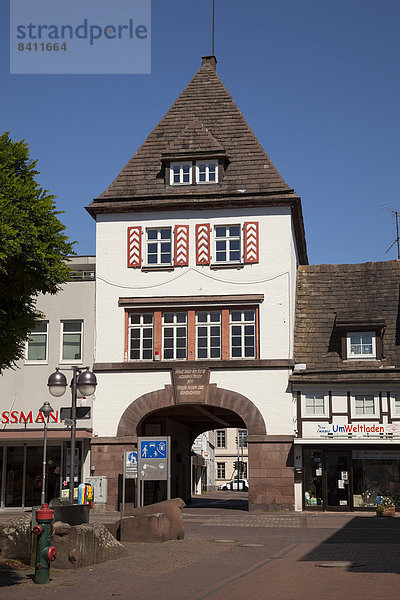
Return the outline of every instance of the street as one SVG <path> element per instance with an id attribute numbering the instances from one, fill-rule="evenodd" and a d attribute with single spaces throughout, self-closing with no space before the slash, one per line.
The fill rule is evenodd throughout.
<path id="1" fill-rule="evenodd" d="M 238 600 L 248 596 L 254 599 L 294 600 L 310 600 L 323 597 L 328 600 L 352 599 L 359 600 L 391 599 L 399 584 L 400 562 L 400 518 L 379 519 L 370 513 L 247 513 L 246 492 L 213 492 L 196 499 L 184 509 L 185 539 L 158 544 L 127 543 L 131 556 L 77 571 L 59 571 L 54 563 L 50 584 L 46 586 L 34 585 L 31 578 L 32 570 L 16 568 L 1 564 L 0 600 L 54 598 L 61 600 L 90 595 L 99 599 L 114 598 L 142 600 Z"/>

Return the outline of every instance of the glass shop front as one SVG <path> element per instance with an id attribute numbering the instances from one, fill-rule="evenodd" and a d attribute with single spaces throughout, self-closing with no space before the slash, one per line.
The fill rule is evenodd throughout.
<path id="1" fill-rule="evenodd" d="M 32 445 L 23 444 L 12 446 L 4 445 L 0 447 L 0 508 L 22 508 L 40 505 L 41 501 L 43 466 L 43 445 Z M 46 496 L 47 503 L 54 498 L 59 498 L 62 494 L 62 490 L 68 487 L 69 475 L 69 442 L 61 442 L 47 445 Z M 81 473 L 81 442 L 77 442 L 77 464 L 75 473 Z M 80 482 L 80 477 L 75 475 L 76 485 Z"/>
<path id="2" fill-rule="evenodd" d="M 375 509 L 382 496 L 391 496 L 394 500 L 396 507 L 400 509 L 400 450 L 396 450 L 383 446 L 377 450 L 376 445 L 369 448 L 365 446 L 342 447 L 338 446 L 313 448 L 303 447 L 303 505 L 305 510 L 352 511 Z"/>

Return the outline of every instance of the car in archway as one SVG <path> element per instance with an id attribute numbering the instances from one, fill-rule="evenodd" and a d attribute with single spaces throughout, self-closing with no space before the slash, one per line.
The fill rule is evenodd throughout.
<path id="1" fill-rule="evenodd" d="M 226 482 L 222 484 L 217 488 L 220 490 L 237 490 L 238 488 L 238 481 L 237 479 L 233 479 L 232 481 Z M 247 479 L 239 479 L 239 490 L 247 491 L 248 489 L 248 483 Z"/>

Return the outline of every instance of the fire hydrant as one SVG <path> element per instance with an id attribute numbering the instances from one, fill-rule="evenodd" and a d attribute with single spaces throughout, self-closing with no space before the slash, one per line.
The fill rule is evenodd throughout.
<path id="1" fill-rule="evenodd" d="M 50 580 L 50 563 L 57 558 L 57 549 L 51 545 L 52 523 L 54 512 L 53 510 L 49 509 L 48 504 L 43 504 L 41 508 L 36 513 L 37 525 L 33 528 L 33 532 L 37 537 L 35 568 L 34 583 L 39 584 L 47 584 Z"/>

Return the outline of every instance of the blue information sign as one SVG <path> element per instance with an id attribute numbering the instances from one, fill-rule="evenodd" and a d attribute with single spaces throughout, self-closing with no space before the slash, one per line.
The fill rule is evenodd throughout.
<path id="1" fill-rule="evenodd" d="M 136 464 L 137 462 L 138 457 L 137 452 L 132 452 L 134 451 L 130 452 L 129 453 L 127 457 L 127 462 L 131 464 Z"/>
<path id="2" fill-rule="evenodd" d="M 167 459 L 167 443 L 163 440 L 147 440 L 145 441 L 141 441 L 140 455 L 142 459 Z"/>

